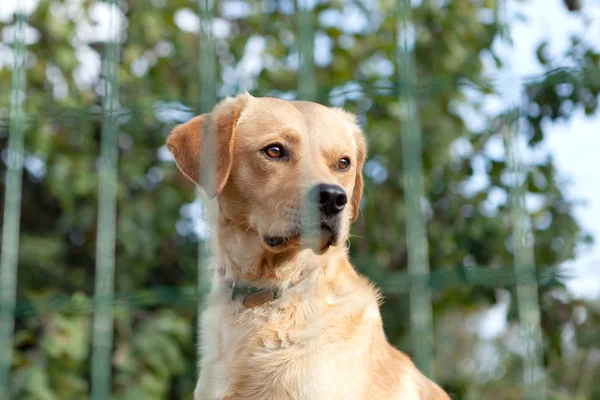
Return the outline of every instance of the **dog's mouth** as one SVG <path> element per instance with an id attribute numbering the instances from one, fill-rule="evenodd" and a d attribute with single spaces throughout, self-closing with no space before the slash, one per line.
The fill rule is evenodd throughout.
<path id="1" fill-rule="evenodd" d="M 300 230 L 296 230 L 284 236 L 264 236 L 263 240 L 265 244 L 271 251 L 278 252 L 282 251 L 292 246 L 304 246 L 312 249 L 316 254 L 321 255 L 331 246 L 335 244 L 338 238 L 338 230 L 327 223 L 322 222 L 318 229 L 309 229 L 303 232 Z"/>

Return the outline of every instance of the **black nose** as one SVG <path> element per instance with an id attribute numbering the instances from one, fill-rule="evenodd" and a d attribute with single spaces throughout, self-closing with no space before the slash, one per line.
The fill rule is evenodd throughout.
<path id="1" fill-rule="evenodd" d="M 326 184 L 318 184 L 311 189 L 309 193 L 309 198 L 314 201 L 318 201 L 320 212 L 326 216 L 332 216 L 342 211 L 347 203 L 347 197 L 346 193 L 342 187 L 338 185 Z"/>

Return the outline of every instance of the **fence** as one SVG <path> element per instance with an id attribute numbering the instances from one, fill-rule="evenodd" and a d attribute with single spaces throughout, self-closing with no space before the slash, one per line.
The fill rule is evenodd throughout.
<path id="1" fill-rule="evenodd" d="M 392 280 L 388 279 L 377 282 L 386 293 L 408 293 L 410 298 L 410 322 L 415 363 L 428 375 L 433 376 L 433 324 L 431 291 L 462 284 L 477 286 L 516 287 L 523 338 L 526 348 L 523 356 L 526 399 L 545 399 L 539 308 L 537 290 L 539 285 L 562 278 L 557 270 L 536 274 L 530 222 L 524 203 L 524 176 L 526 172 L 515 143 L 519 128 L 518 98 L 515 104 L 515 112 L 506 116 L 502 127 L 508 150 L 507 158 L 513 181 L 510 199 L 515 251 L 513 270 L 479 267 L 447 269 L 430 273 L 428 262 L 427 226 L 422 204 L 424 194 L 423 183 L 422 148 L 417 97 L 426 85 L 419 85 L 414 60 L 411 6 L 409 0 L 397 0 L 396 85 L 388 88 L 366 83 L 360 91 L 373 97 L 382 94 L 396 96 L 400 107 L 402 150 L 408 258 L 408 272 L 398 272 Z M 120 20 L 111 12 L 109 38 L 104 48 L 104 83 L 99 181 L 95 292 L 91 391 L 93 399 L 104 399 L 110 396 L 113 323 L 112 315 L 113 305 L 123 302 L 131 306 L 180 300 L 199 303 L 200 309 L 208 280 L 204 266 L 210 251 L 206 241 L 201 241 L 198 247 L 198 291 L 169 291 L 123 298 L 114 296 L 116 215 L 118 171 L 118 139 L 120 109 L 118 68 L 120 45 Z M 32 312 L 31 304 L 24 302 L 16 303 L 17 274 L 23 164 L 23 147 L 27 116 L 23 109 L 27 100 L 25 27 L 26 13 L 15 13 L 14 58 L 10 99 L 9 137 L 0 277 L 0 393 L 8 399 L 13 341 L 14 319 Z M 217 101 L 216 47 L 212 35 L 212 20 L 216 4 L 211 0 L 200 0 L 200 87 L 199 112 L 208 112 Z M 302 99 L 312 100 L 317 98 L 314 58 L 315 36 L 313 2 L 299 0 L 297 5 L 298 47 L 300 58 L 297 96 Z M 459 80 L 449 77 L 435 84 L 436 90 L 461 84 Z M 56 298 L 51 304 L 51 309 L 60 310 L 67 304 L 67 298 Z M 107 0 L 111 6 L 118 7 L 118 0 Z M 498 12 L 498 23 L 502 24 L 502 12 Z"/>

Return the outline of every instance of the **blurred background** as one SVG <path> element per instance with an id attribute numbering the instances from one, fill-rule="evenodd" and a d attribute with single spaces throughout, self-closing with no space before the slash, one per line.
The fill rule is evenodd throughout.
<path id="1" fill-rule="evenodd" d="M 201 57 L 199 3 L 187 0 L 123 0 L 117 8 L 99 0 L 2 0 L 0 7 L 0 199 L 5 197 L 12 77 L 15 72 L 16 40 L 15 10 L 25 7 L 26 82 L 23 175 L 10 399 L 80 399 L 89 398 L 98 213 L 98 163 L 106 69 L 102 65 L 107 41 L 118 39 L 118 180 L 115 266 L 114 339 L 111 359 L 112 395 L 120 399 L 190 399 L 196 379 L 196 321 L 198 305 L 198 246 L 210 233 L 194 188 L 179 172 L 163 142 L 173 126 L 204 110 L 201 75 L 210 61 Z M 513 129 L 525 179 L 521 182 L 533 240 L 528 242 L 534 258 L 547 392 L 540 399 L 600 399 L 600 245 L 599 127 L 598 104 L 600 85 L 600 0 L 413 0 L 408 42 L 414 50 L 418 109 L 423 146 L 424 200 L 428 239 L 436 380 L 456 399 L 524 399 L 525 391 L 515 272 L 514 220 L 510 208 L 511 179 L 505 128 Z M 219 0 L 210 27 L 214 48 L 217 99 L 247 90 L 256 96 L 297 97 L 301 43 L 314 50 L 314 100 L 356 112 L 370 143 L 370 157 L 364 168 L 366 184 L 361 216 L 352 228 L 351 252 L 354 264 L 384 290 L 382 313 L 388 339 L 405 352 L 412 353 L 401 130 L 403 118 L 397 89 L 405 78 L 397 69 L 398 7 L 394 0 L 345 0 L 305 2 L 312 19 L 300 19 L 293 0 Z M 299 25 L 308 22 L 314 37 L 299 38 Z M 110 19 L 118 22 L 118 36 L 110 27 Z"/>

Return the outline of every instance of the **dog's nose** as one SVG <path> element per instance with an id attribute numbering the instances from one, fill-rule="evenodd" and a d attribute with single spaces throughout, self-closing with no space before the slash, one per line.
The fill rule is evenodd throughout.
<path id="1" fill-rule="evenodd" d="M 318 184 L 311 189 L 309 193 L 309 198 L 314 201 L 318 202 L 320 212 L 326 216 L 331 216 L 340 213 L 344 208 L 347 202 L 347 197 L 346 193 L 342 187 L 338 185 L 328 184 Z"/>

